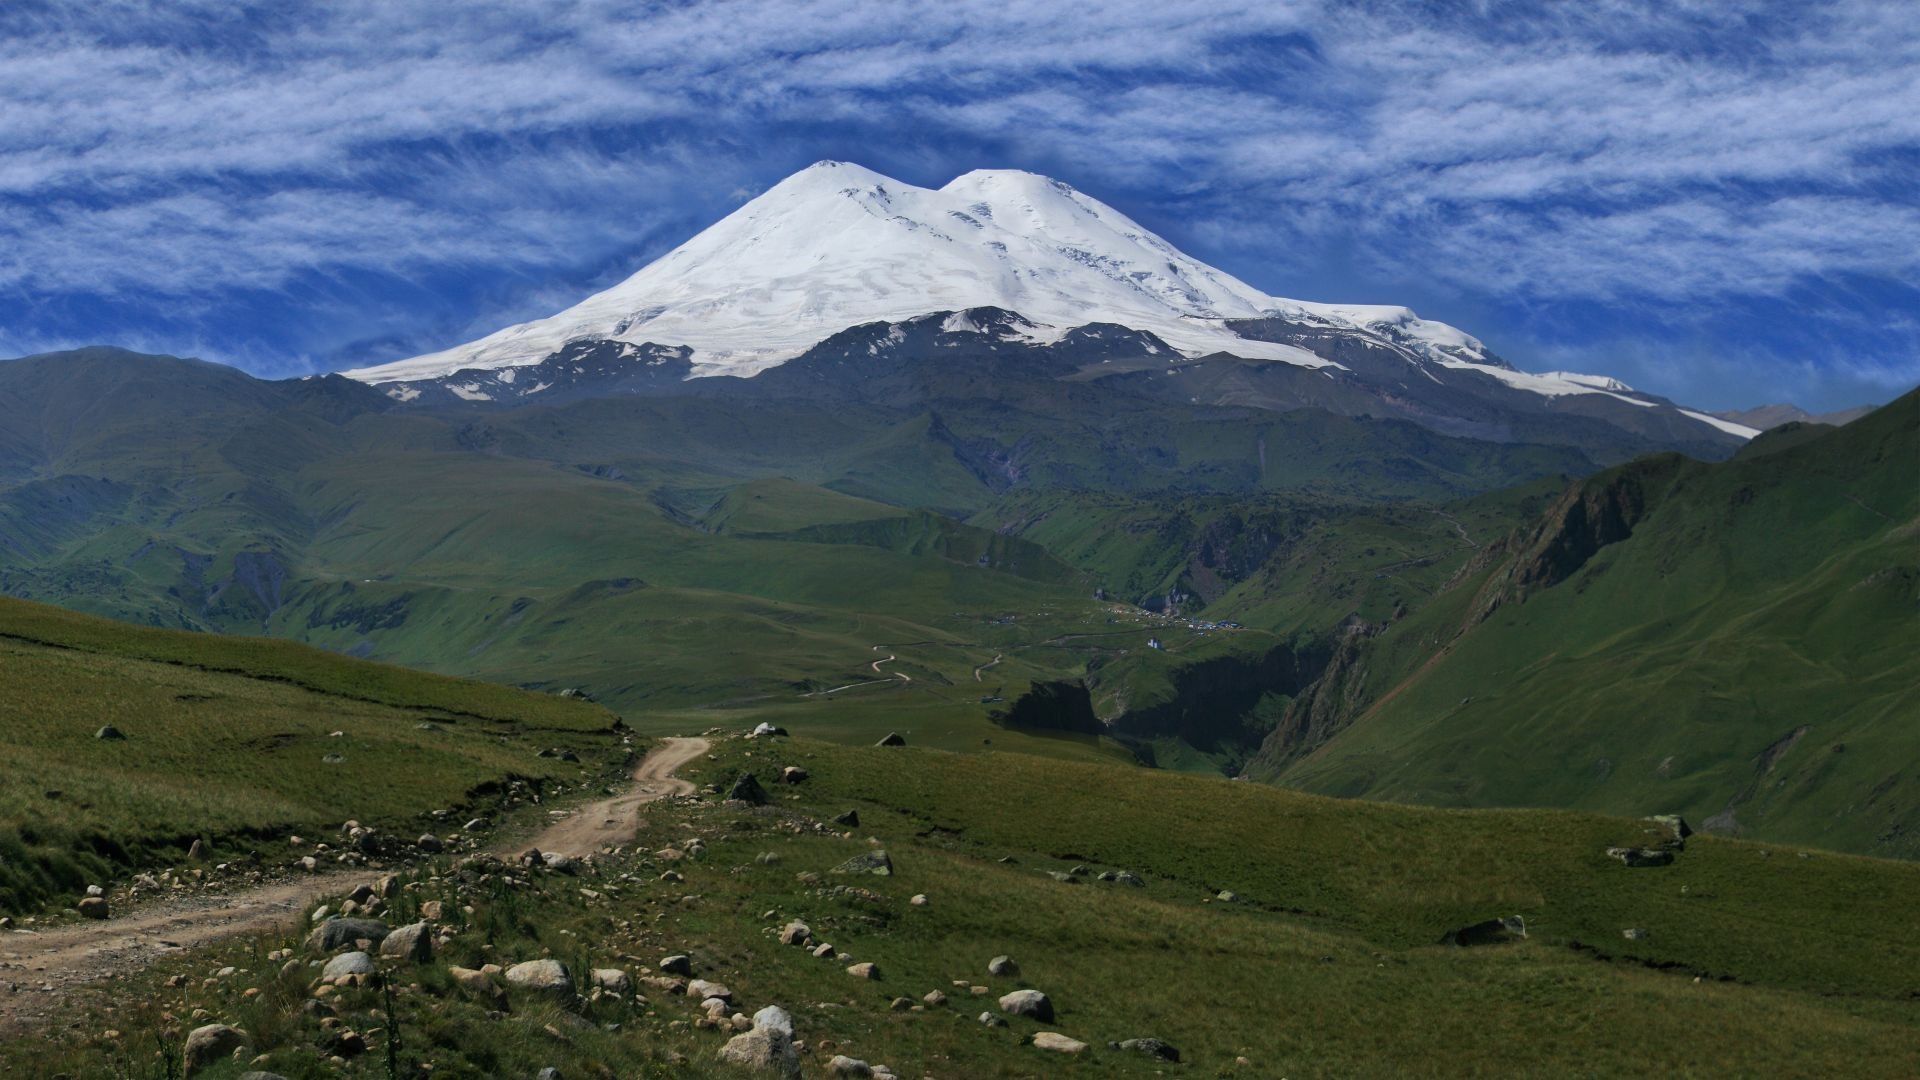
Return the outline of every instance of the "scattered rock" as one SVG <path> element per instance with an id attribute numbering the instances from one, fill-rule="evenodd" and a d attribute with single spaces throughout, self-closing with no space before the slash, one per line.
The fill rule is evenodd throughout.
<path id="1" fill-rule="evenodd" d="M 1670 850 L 1620 847 L 1608 848 L 1605 854 L 1629 867 L 1657 867 L 1669 865 L 1674 861 L 1674 853 Z"/>
<path id="2" fill-rule="evenodd" d="M 795 920 L 788 923 L 780 933 L 779 940 L 785 945 L 806 947 L 811 939 L 811 930 L 805 923 Z"/>
<path id="3" fill-rule="evenodd" d="M 432 961 L 434 944 L 431 928 L 424 920 L 392 930 L 380 943 L 379 954 L 383 957 L 418 963 L 424 963 Z"/>
<path id="4" fill-rule="evenodd" d="M 1649 939 L 1651 935 L 1650 931 L 1642 928 L 1627 928 L 1622 931 L 1623 938 L 1630 941 L 1637 941 Z"/>
<path id="5" fill-rule="evenodd" d="M 1519 915 L 1491 919 L 1450 931 L 1441 939 L 1441 944 L 1456 945 L 1465 947 L 1504 944 L 1528 937 L 1524 919 Z"/>
<path id="6" fill-rule="evenodd" d="M 877 965 L 871 962 L 861 962 L 849 966 L 846 970 L 848 974 L 857 978 L 872 980 L 877 980 L 881 977 Z"/>
<path id="7" fill-rule="evenodd" d="M 481 1000 L 493 1004 L 496 1008 L 505 1004 L 505 996 L 503 991 L 485 971 L 450 965 L 448 972 L 454 983 L 464 991 Z"/>
<path id="8" fill-rule="evenodd" d="M 321 978 L 329 980 L 351 975 L 371 975 L 375 970 L 373 959 L 367 953 L 359 951 L 350 951 L 338 955 L 330 959 L 322 969 Z"/>
<path id="9" fill-rule="evenodd" d="M 933 990 L 926 994 L 921 1001 L 930 1008 L 944 1007 L 948 1000 L 947 994 L 939 990 Z"/>
<path id="10" fill-rule="evenodd" d="M 1035 1034 L 1032 1038 L 1032 1045 L 1037 1048 L 1056 1052 L 1074 1054 L 1080 1053 L 1087 1049 L 1087 1044 L 1058 1033 L 1042 1031 Z"/>
<path id="11" fill-rule="evenodd" d="M 309 951 L 325 954 L 356 944 L 360 939 L 379 944 L 391 932 L 386 923 L 374 919 L 338 918 L 323 923 L 310 933 L 306 943 Z"/>
<path id="12" fill-rule="evenodd" d="M 718 1060 L 735 1067 L 796 1080 L 801 1076 L 800 1060 L 793 1041 L 792 1017 L 779 1007 L 768 1006 L 754 1015 L 751 1029 L 733 1037 L 718 1052 Z"/>
<path id="13" fill-rule="evenodd" d="M 1133 887 L 1145 887 L 1146 883 L 1142 878 L 1130 871 L 1122 870 L 1117 873 L 1114 879 L 1116 883 Z"/>
<path id="14" fill-rule="evenodd" d="M 590 977 L 591 984 L 595 987 L 609 992 L 624 994 L 632 989 L 632 979 L 627 971 L 620 969 L 592 969 Z"/>
<path id="15" fill-rule="evenodd" d="M 745 772 L 738 777 L 727 793 L 726 799 L 741 801 L 753 805 L 765 805 L 769 800 L 768 794 L 751 772 Z"/>
<path id="16" fill-rule="evenodd" d="M 890 1001 L 889 1008 L 893 1011 L 909 1011 L 913 1008 L 914 1004 L 912 999 L 904 996 L 897 996 Z"/>
<path id="17" fill-rule="evenodd" d="M 187 856 L 189 861 L 202 862 L 206 860 L 206 847 L 202 839 L 196 838 L 190 846 Z"/>
<path id="18" fill-rule="evenodd" d="M 416 841 L 416 846 L 420 851 L 431 854 L 440 852 L 444 850 L 443 842 L 436 836 L 432 834 L 422 834 Z"/>
<path id="19" fill-rule="evenodd" d="M 977 1019 L 980 1024 L 991 1027 L 1005 1027 L 1009 1024 L 1004 1018 L 991 1012 L 982 1012 Z"/>
<path id="20" fill-rule="evenodd" d="M 842 1055 L 836 1055 L 828 1062 L 827 1069 L 829 1075 L 839 1077 L 869 1078 L 874 1076 L 874 1070 L 867 1062 Z"/>
<path id="21" fill-rule="evenodd" d="M 783 737 L 787 736 L 787 731 L 770 723 L 763 722 L 753 730 L 752 737 L 761 738 L 778 736 Z"/>
<path id="22" fill-rule="evenodd" d="M 779 778 L 782 783 L 791 784 L 798 784 L 808 780 L 810 775 L 806 769 L 795 766 L 787 766 L 782 769 Z"/>
<path id="23" fill-rule="evenodd" d="M 1051 1022 L 1055 1017 L 1053 1005 L 1047 995 L 1037 990 L 1025 989 L 1011 992 L 997 999 L 1001 1011 L 1014 1015 L 1032 1018 L 1041 1022 Z"/>
<path id="24" fill-rule="evenodd" d="M 890 733 L 880 740 L 876 745 L 882 747 L 902 747 L 906 745 L 905 739 L 897 733 Z"/>
<path id="25" fill-rule="evenodd" d="M 834 823 L 851 828 L 857 828 L 861 822 L 856 810 L 850 809 L 832 819 Z"/>
<path id="26" fill-rule="evenodd" d="M 96 896 L 89 896 L 80 900 L 77 905 L 77 909 L 82 917 L 94 920 L 106 920 L 110 914 L 108 902 L 104 897 Z"/>
<path id="27" fill-rule="evenodd" d="M 94 737 L 98 740 L 107 741 L 125 741 L 127 736 L 114 725 L 104 725 L 97 730 Z"/>
<path id="28" fill-rule="evenodd" d="M 1239 899 L 1236 893 L 1229 890 L 1222 890 L 1216 895 L 1215 899 L 1224 903 L 1237 903 Z"/>
<path id="29" fill-rule="evenodd" d="M 513 965 L 505 970 L 504 977 L 509 986 L 559 996 L 571 996 L 574 988 L 573 979 L 563 963 L 552 959 L 539 959 Z"/>
<path id="30" fill-rule="evenodd" d="M 920 907 L 924 907 L 928 906 L 930 902 L 928 897 L 924 894 L 916 894 L 909 900 L 910 906 Z"/>
<path id="31" fill-rule="evenodd" d="M 894 871 L 893 863 L 885 851 L 876 849 L 852 857 L 830 871 L 836 874 L 871 874 L 881 876 L 891 876 Z"/>
<path id="32" fill-rule="evenodd" d="M 718 999 L 722 1001 L 731 1001 L 733 996 L 731 990 L 722 984 L 702 979 L 694 979 L 689 982 L 686 995 L 697 1000 Z"/>
<path id="33" fill-rule="evenodd" d="M 1002 955 L 993 958 L 987 966 L 988 974 L 999 977 L 1017 977 L 1020 973 L 1020 967 L 1010 956 Z"/>
<path id="34" fill-rule="evenodd" d="M 1677 814 L 1652 815 L 1649 820 L 1661 826 L 1667 833 L 1666 844 L 1678 848 L 1683 848 L 1687 838 L 1693 835 L 1693 830 L 1682 816 Z"/>
<path id="35" fill-rule="evenodd" d="M 691 976 L 692 970 L 690 957 L 684 954 L 675 954 L 663 958 L 658 965 L 660 971 L 664 973 Z"/>
<path id="36" fill-rule="evenodd" d="M 1146 1037 L 1125 1040 L 1113 1045 L 1119 1050 L 1143 1053 L 1170 1062 L 1180 1062 L 1180 1053 L 1176 1048 L 1157 1038 Z"/>
<path id="37" fill-rule="evenodd" d="M 249 1040 L 244 1031 L 224 1024 L 210 1024 L 194 1029 L 187 1037 L 183 1053 L 184 1074 L 190 1077 L 201 1070 L 229 1057 L 238 1049 L 246 1045 Z"/>

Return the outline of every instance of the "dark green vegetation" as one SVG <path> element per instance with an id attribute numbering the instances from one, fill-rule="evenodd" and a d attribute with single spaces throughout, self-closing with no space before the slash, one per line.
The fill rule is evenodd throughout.
<path id="1" fill-rule="evenodd" d="M 640 996 L 566 1005 L 514 990 L 503 1016 L 453 984 L 446 965 L 509 964 L 550 954 L 576 971 L 617 967 L 645 977 L 665 954 L 690 953 L 695 976 L 725 983 L 743 1013 L 774 1003 L 791 1010 L 811 1076 L 836 1052 L 892 1067 L 900 1076 L 1089 1076 L 1672 1075 L 1905 1075 L 1920 1049 L 1915 946 L 1896 931 L 1919 915 L 1920 867 L 1711 837 L 1691 838 L 1667 867 L 1629 869 L 1604 854 L 1609 845 L 1660 845 L 1665 830 L 1643 820 L 1549 811 L 1453 811 L 1343 802 L 1250 784 L 1016 755 L 848 748 L 808 741 L 725 741 L 693 778 L 720 785 L 751 769 L 775 794 L 768 808 L 715 800 L 658 806 L 635 849 L 604 856 L 581 878 L 556 875 L 436 864 L 393 902 L 396 926 L 431 898 L 448 902 L 450 941 L 428 965 L 381 961 L 395 1012 L 374 987 L 327 992 L 341 1024 L 368 1037 L 360 1070 L 381 1076 L 396 1029 L 398 1076 L 431 1062 L 434 1077 L 524 1076 L 553 1065 L 565 1076 L 725 1075 L 714 1058 L 727 1033 L 696 1028 L 697 1002 L 640 984 Z M 162 1076 L 155 1048 L 176 1054 L 193 1009 L 248 1030 L 267 1067 L 293 1078 L 329 1076 L 318 1018 L 298 1011 L 318 975 L 302 952 L 288 971 L 268 950 L 299 944 L 291 937 L 239 944 L 167 963 L 140 987 L 179 973 L 180 989 L 101 995 L 75 1038 L 22 1040 L 13 1051 L 21 1070 Z M 1058 1017 L 989 1029 L 974 1017 L 1022 986 L 1045 991 Z M 1471 947 L 1440 944 L 1453 929 L 1514 914 L 1526 919 L 1525 939 Z M 850 877 L 828 872 L 872 843 L 890 853 L 895 875 Z M 796 917 L 847 958 L 817 958 L 774 937 Z M 1179 1049 L 1178 1069 L 1106 1044 L 1146 1035 Z M 1043 1029 L 1091 1044 L 1071 1058 L 1025 1044 Z M 651 852 L 699 836 L 705 853 L 672 863 Z M 791 788 L 772 780 L 782 765 L 804 765 L 812 778 Z M 1018 961 L 1018 975 L 988 975 L 987 960 L 1004 953 Z M 851 833 L 819 827 L 852 808 L 862 821 Z M 939 990 L 948 1000 L 916 1011 L 890 1007 Z M 1105 869 L 1140 874 L 1140 888 L 1095 879 Z M 878 964 L 878 982 L 849 976 L 853 961 Z M 1087 868 L 1071 885 L 1049 875 Z"/>
<path id="2" fill-rule="evenodd" d="M 279 853 L 288 834 L 333 832 L 346 817 L 412 838 L 430 810 L 483 807 L 513 778 L 540 785 L 581 776 L 583 766 L 534 756 L 545 747 L 612 748 L 614 716 L 596 705 L 353 660 L 290 643 L 140 628 L 17 600 L 0 599 L 0 668 L 6 675 L 0 701 L 0 913 L 30 910 L 132 870 L 181 860 L 196 839 L 207 842 L 209 859 Z M 108 725 L 124 739 L 95 738 Z"/>
<path id="3" fill-rule="evenodd" d="M 1566 492 L 1536 524 L 1487 549 L 1439 597 L 1355 647 L 1269 739 L 1254 771 L 1287 784 L 1332 793 L 1454 805 L 1551 805 L 1621 812 L 1666 808 L 1694 815 L 1714 831 L 1910 857 L 1920 850 L 1920 486 L 1920 394 L 1911 394 L 1843 428 L 1792 426 L 1763 436 L 1730 462 L 1708 465 L 1672 456 L 1647 458 L 1591 476 Z"/>
<path id="4" fill-rule="evenodd" d="M 836 741 L 869 742 L 894 729 L 943 750 L 1015 749 L 1068 759 L 1134 759 L 1173 769 L 1247 775 L 1329 793 L 1459 805 L 1550 805 L 1629 813 L 1679 808 L 1716 830 L 1888 854 L 1913 853 L 1916 667 L 1915 426 L 1913 397 L 1842 429 L 1786 427 L 1720 464 L 1656 454 L 1592 475 L 1594 461 L 1623 457 L 1597 417 L 1564 418 L 1582 450 L 1447 437 L 1408 422 L 1171 401 L 1162 374 L 1023 371 L 1024 354 L 890 368 L 851 345 L 844 370 L 799 366 L 731 390 L 713 379 L 552 406 L 400 408 L 378 391 L 338 378 L 267 384 L 215 365 L 94 350 L 0 364 L 0 590 L 140 622 L 303 641 L 332 651 L 536 689 L 584 686 L 643 732 L 680 732 L 766 721 Z"/>

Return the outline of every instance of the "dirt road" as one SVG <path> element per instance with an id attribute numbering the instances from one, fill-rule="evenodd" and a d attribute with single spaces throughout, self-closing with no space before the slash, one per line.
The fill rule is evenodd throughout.
<path id="1" fill-rule="evenodd" d="M 347 891 L 377 874 L 364 869 L 335 871 L 219 894 L 206 894 L 159 901 L 103 922 L 62 925 L 42 933 L 0 932 L 0 1032 L 36 1026 L 54 1012 L 67 988 L 141 969 L 162 955 L 243 934 L 265 932 L 287 924 L 321 896 Z M 583 807 L 532 837 L 498 850 L 502 855 L 532 848 L 582 856 L 628 840 L 639 828 L 641 807 L 667 795 L 693 793 L 694 785 L 673 775 L 681 766 L 710 750 L 708 741 L 695 738 L 664 738 L 635 770 L 633 790 Z"/>

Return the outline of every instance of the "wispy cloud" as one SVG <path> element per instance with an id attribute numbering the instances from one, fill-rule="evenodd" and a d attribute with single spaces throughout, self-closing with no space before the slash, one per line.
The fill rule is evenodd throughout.
<path id="1" fill-rule="evenodd" d="M 728 210 L 738 197 L 819 156 L 852 157 L 926 183 L 981 164 L 1047 170 L 1115 203 L 1267 288 L 1326 299 L 1393 300 L 1401 288 L 1498 319 L 1507 338 L 1555 349 L 1566 331 L 1529 322 L 1534 309 L 1585 310 L 1596 334 L 1611 320 L 1710 326 L 1824 282 L 1865 278 L 1920 299 L 1920 21 L 1902 0 L 1413 4 L 1297 2 L 1224 10 L 1210 0 L 1093 3 L 741 0 L 675 5 L 573 0 L 439 4 L 352 0 L 316 5 L 16 0 L 0 17 L 0 303 L 27 310 L 0 321 L 0 348 L 75 334 L 89 313 L 192 335 L 220 357 L 223 339 L 319 361 L 354 340 L 402 350 L 452 328 L 530 314 L 527 298 L 595 283 Z M 395 298 L 366 295 L 358 318 L 278 320 L 299 330 L 274 335 L 267 294 L 308 303 L 318 283 L 370 276 L 409 282 L 414 328 Z M 1897 379 L 1920 380 L 1920 337 L 1881 326 L 1877 362 Z M 1836 330 L 1829 367 L 1863 338 Z M 1779 315 L 1845 324 L 1846 310 Z M 352 288 L 326 294 L 351 310 Z"/>

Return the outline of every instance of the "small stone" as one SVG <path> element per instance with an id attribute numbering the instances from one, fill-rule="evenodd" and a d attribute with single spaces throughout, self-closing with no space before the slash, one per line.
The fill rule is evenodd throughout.
<path id="1" fill-rule="evenodd" d="M 807 781 L 810 775 L 806 769 L 795 766 L 788 766 L 781 769 L 780 782 L 788 784 L 797 784 Z"/>
<path id="2" fill-rule="evenodd" d="M 851 965 L 846 968 L 847 974 L 857 978 L 872 980 L 877 980 L 881 977 L 877 965 L 871 962 L 862 962 Z"/>
<path id="3" fill-rule="evenodd" d="M 834 823 L 851 828 L 857 828 L 861 822 L 856 810 L 851 809 L 831 819 Z"/>
<path id="4" fill-rule="evenodd" d="M 677 954 L 664 957 L 658 964 L 659 970 L 664 973 L 691 976 L 692 970 L 690 957 L 684 954 Z"/>
<path id="5" fill-rule="evenodd" d="M 97 730 L 94 737 L 98 740 L 107 741 L 123 741 L 128 737 L 116 727 L 112 725 L 104 725 Z"/>
<path id="6" fill-rule="evenodd" d="M 928 906 L 930 902 L 928 897 L 924 894 L 915 894 L 909 901 L 910 905 L 918 907 L 924 907 Z"/>
<path id="7" fill-rule="evenodd" d="M 1180 1053 L 1176 1048 L 1157 1038 L 1145 1037 L 1125 1040 L 1114 1045 L 1120 1050 L 1147 1054 L 1169 1062 L 1180 1062 Z"/>
<path id="8" fill-rule="evenodd" d="M 416 841 L 416 846 L 420 851 L 428 853 L 440 853 L 444 847 L 443 842 L 436 836 L 432 834 L 422 834 Z"/>
<path id="9" fill-rule="evenodd" d="M 1020 968 L 1010 956 L 1002 955 L 994 957 L 989 963 L 987 969 L 990 975 L 1001 977 L 1017 977 L 1020 973 Z"/>
<path id="10" fill-rule="evenodd" d="M 853 857 L 832 869 L 831 873 L 840 874 L 890 876 L 894 873 L 894 866 L 888 854 L 883 850 L 876 849 Z"/>
<path id="11" fill-rule="evenodd" d="M 875 746 L 884 747 L 902 747 L 906 745 L 905 739 L 896 732 L 891 732 L 877 742 Z"/>
<path id="12" fill-rule="evenodd" d="M 795 920 L 788 923 L 781 931 L 779 937 L 780 942 L 784 945 L 806 947 L 811 939 L 811 930 L 805 923 Z"/>
<path id="13" fill-rule="evenodd" d="M 933 990 L 926 994 L 922 1000 L 925 1005 L 932 1008 L 938 1008 L 944 1006 L 948 1000 L 947 994 L 939 990 Z"/>
<path id="14" fill-rule="evenodd" d="M 830 1076 L 845 1077 L 869 1078 L 874 1076 L 874 1070 L 867 1062 L 842 1055 L 836 1055 L 828 1062 L 827 1069 Z"/>
<path id="15" fill-rule="evenodd" d="M 594 987 L 614 993 L 628 993 L 632 987 L 632 979 L 627 971 L 620 969 L 592 969 L 590 979 Z"/>
<path id="16" fill-rule="evenodd" d="M 1008 1020 L 991 1012 L 982 1012 L 977 1019 L 980 1024 L 991 1027 L 1008 1027 Z"/>
<path id="17" fill-rule="evenodd" d="M 380 943 L 379 954 L 383 957 L 418 963 L 431 962 L 433 955 L 434 943 L 430 925 L 423 921 L 398 928 L 390 932 Z"/>
<path id="18" fill-rule="evenodd" d="M 730 1002 L 733 996 L 731 990 L 722 984 L 702 979 L 695 979 L 690 981 L 686 992 L 689 997 L 699 1000 L 714 999 Z"/>
<path id="19" fill-rule="evenodd" d="M 751 772 L 745 772 L 738 777 L 727 793 L 726 798 L 748 803 L 752 805 L 765 805 L 769 800 L 769 796 Z"/>
<path id="20" fill-rule="evenodd" d="M 108 902 L 105 898 L 97 896 L 89 896 L 80 900 L 77 905 L 77 909 L 82 917 L 94 920 L 106 920 L 110 914 Z"/>
<path id="21" fill-rule="evenodd" d="M 1622 931 L 1623 938 L 1630 941 L 1637 941 L 1649 939 L 1651 935 L 1650 931 L 1642 928 L 1627 928 Z"/>
<path id="22" fill-rule="evenodd" d="M 1229 890 L 1222 890 L 1216 895 L 1215 899 L 1224 903 L 1236 903 L 1239 899 L 1236 893 Z"/>
<path id="23" fill-rule="evenodd" d="M 1635 868 L 1648 867 L 1659 867 L 1670 865 L 1674 860 L 1674 854 L 1672 850 L 1622 847 L 1608 848 L 1606 854 L 1626 866 Z"/>
<path id="24" fill-rule="evenodd" d="M 1087 1049 L 1087 1044 L 1058 1033 L 1042 1031 L 1035 1034 L 1032 1039 L 1032 1044 L 1037 1048 L 1061 1053 L 1078 1054 Z"/>
<path id="25" fill-rule="evenodd" d="M 372 957 L 364 952 L 352 951 L 340 954 L 330 959 L 321 971 L 321 978 L 328 980 L 337 979 L 344 976 L 373 974 L 375 968 Z"/>
<path id="26" fill-rule="evenodd" d="M 903 996 L 898 996 L 891 1000 L 889 1006 L 892 1011 L 910 1011 L 914 1005 L 913 999 Z"/>

